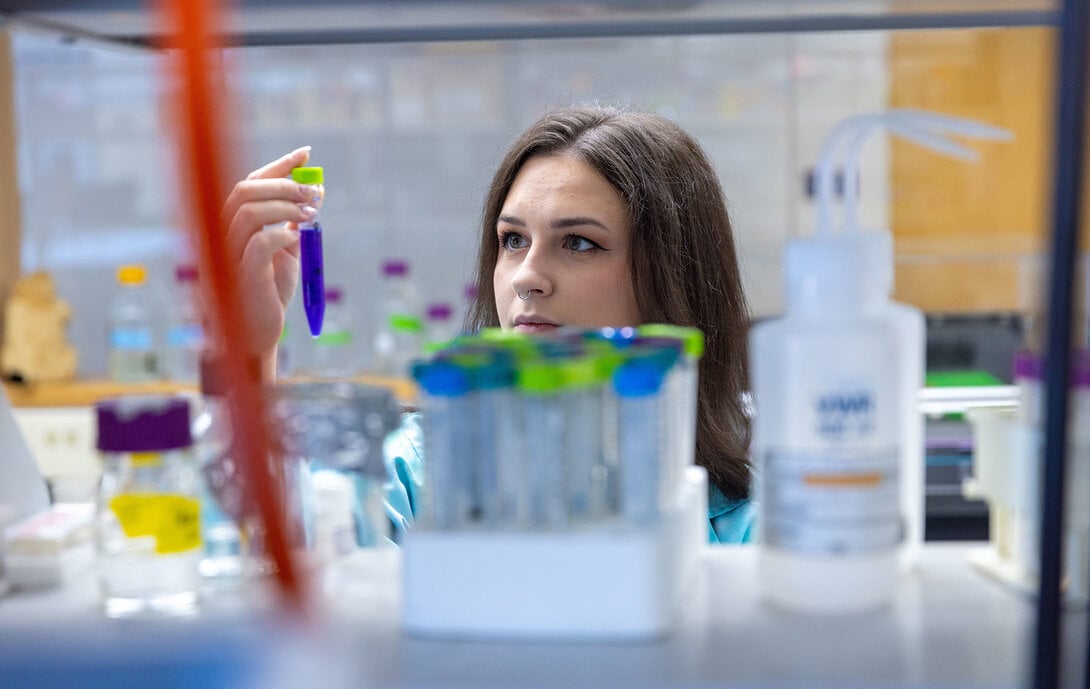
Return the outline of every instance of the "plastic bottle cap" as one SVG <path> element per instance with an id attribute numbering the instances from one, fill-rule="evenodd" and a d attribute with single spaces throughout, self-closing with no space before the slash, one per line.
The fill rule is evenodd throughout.
<path id="1" fill-rule="evenodd" d="M 602 376 L 602 370 L 597 364 L 594 357 L 584 357 L 564 361 L 562 365 L 567 386 L 579 389 L 586 389 L 601 383 L 606 379 Z"/>
<path id="2" fill-rule="evenodd" d="M 1032 352 L 1025 350 L 1016 352 L 1013 363 L 1013 377 L 1016 379 L 1032 379 L 1039 380 L 1043 379 L 1042 360 Z"/>
<path id="3" fill-rule="evenodd" d="M 638 397 L 657 394 L 661 388 L 665 375 L 665 369 L 651 358 L 641 357 L 627 361 L 617 368 L 613 376 L 613 386 L 618 395 L 625 397 Z"/>
<path id="4" fill-rule="evenodd" d="M 822 310 L 861 303 L 867 283 L 863 274 L 864 256 L 863 242 L 859 240 L 860 234 L 854 234 L 791 240 L 787 245 L 785 253 L 785 266 L 788 304 L 789 308 L 805 306 Z"/>
<path id="5" fill-rule="evenodd" d="M 556 362 L 546 362 L 540 361 L 522 364 L 517 370 L 517 385 L 520 390 L 526 393 L 540 395 L 558 393 L 566 387 L 566 376 L 563 367 Z"/>
<path id="6" fill-rule="evenodd" d="M 491 362 L 474 370 L 474 377 L 475 387 L 480 390 L 490 390 L 514 387 L 516 380 L 516 372 L 512 365 L 508 362 L 500 360 Z"/>
<path id="7" fill-rule="evenodd" d="M 400 276 L 404 276 L 408 274 L 408 263 L 401 259 L 387 259 L 381 263 L 382 274 L 387 277 Z"/>
<path id="8" fill-rule="evenodd" d="M 656 323 L 641 325 L 636 329 L 641 336 L 657 338 L 673 338 L 681 341 L 685 355 L 695 360 L 701 358 L 705 350 L 705 338 L 703 332 L 697 328 L 677 325 Z"/>
<path id="9" fill-rule="evenodd" d="M 104 452 L 145 452 L 189 447 L 192 443 L 190 428 L 190 410 L 188 401 L 182 397 L 157 395 L 138 396 L 134 395 L 102 400 L 95 404 L 98 426 L 97 449 Z"/>
<path id="10" fill-rule="evenodd" d="M 180 265 L 175 267 L 175 278 L 178 283 L 189 283 L 196 282 L 198 278 L 198 270 L 196 266 L 190 265 Z"/>
<path id="11" fill-rule="evenodd" d="M 427 393 L 434 396 L 451 397 L 463 395 L 471 390 L 470 373 L 451 361 L 437 361 L 435 362 L 421 362 L 414 365 L 412 373 L 414 378 Z"/>
<path id="12" fill-rule="evenodd" d="M 434 303 L 427 306 L 426 314 L 427 320 L 447 320 L 452 316 L 453 310 L 449 304 L 445 303 Z"/>
<path id="13" fill-rule="evenodd" d="M 301 184 L 306 184 L 310 185 L 323 184 L 324 176 L 323 167 L 297 167 L 292 169 L 291 175 L 292 180 Z"/>
<path id="14" fill-rule="evenodd" d="M 606 327 L 593 332 L 593 336 L 606 341 L 618 348 L 623 348 L 632 344 L 638 336 L 637 328 L 627 327 L 618 328 Z"/>
<path id="15" fill-rule="evenodd" d="M 126 265 L 119 268 L 116 275 L 118 283 L 125 285 L 136 285 L 143 284 L 146 280 L 146 269 L 141 265 Z"/>

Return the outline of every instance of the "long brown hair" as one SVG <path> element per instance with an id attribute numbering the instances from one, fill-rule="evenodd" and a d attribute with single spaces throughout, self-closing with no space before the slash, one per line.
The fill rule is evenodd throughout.
<path id="1" fill-rule="evenodd" d="M 549 113 L 530 126 L 510 148 L 495 173 L 483 209 L 477 272 L 477 297 L 467 317 L 466 330 L 499 326 L 492 280 L 498 256 L 496 224 L 509 189 L 524 163 L 533 156 L 569 154 L 594 167 L 620 194 L 627 206 L 631 225 L 630 264 L 641 321 L 695 326 L 705 333 L 706 349 L 700 364 L 696 459 L 727 498 L 747 497 L 750 480 L 748 453 L 750 430 L 740 394 L 748 389 L 747 332 L 749 320 L 728 212 L 715 170 L 696 141 L 672 121 L 657 115 L 595 106 L 568 108 Z"/>

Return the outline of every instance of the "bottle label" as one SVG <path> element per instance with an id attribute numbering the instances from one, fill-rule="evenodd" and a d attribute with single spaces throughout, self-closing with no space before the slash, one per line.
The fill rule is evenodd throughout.
<path id="1" fill-rule="evenodd" d="M 203 339 L 203 335 L 202 328 L 197 324 L 186 324 L 173 327 L 168 330 L 167 337 L 168 346 L 182 348 L 199 346 Z"/>
<path id="2" fill-rule="evenodd" d="M 162 454 L 155 452 L 134 452 L 130 454 L 130 459 L 133 466 L 142 467 L 151 467 L 161 464 Z"/>
<path id="3" fill-rule="evenodd" d="M 824 448 L 811 451 L 771 449 L 765 454 L 762 480 L 765 505 L 763 511 L 762 540 L 770 545 L 797 553 L 820 555 L 857 554 L 890 549 L 902 540 L 902 526 L 899 509 L 898 456 L 897 448 L 893 446 L 881 449 L 861 450 Z"/>
<path id="4" fill-rule="evenodd" d="M 153 338 L 151 330 L 148 328 L 132 327 L 128 328 L 120 327 L 116 327 L 110 330 L 109 338 L 111 347 L 121 350 L 136 350 L 145 351 L 153 348 Z"/>
<path id="5" fill-rule="evenodd" d="M 346 346 L 351 344 L 353 338 L 351 331 L 324 331 L 316 338 L 315 343 L 320 346 Z"/>
<path id="6" fill-rule="evenodd" d="M 183 495 L 165 494 L 144 494 L 134 493 L 115 496 L 110 502 L 110 506 L 127 538 L 154 537 L 156 544 L 156 553 L 165 555 L 179 553 L 198 548 L 202 545 L 200 526 L 200 514 L 199 501 Z"/>
<path id="7" fill-rule="evenodd" d="M 398 332 L 418 333 L 422 331 L 422 325 L 420 319 L 410 315 L 402 314 L 391 314 L 389 317 L 389 326 L 393 331 Z"/>

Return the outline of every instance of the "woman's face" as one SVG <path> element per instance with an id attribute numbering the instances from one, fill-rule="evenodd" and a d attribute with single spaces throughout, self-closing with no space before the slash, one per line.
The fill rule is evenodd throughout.
<path id="1" fill-rule="evenodd" d="M 506 197 L 496 227 L 498 255 L 493 277 L 500 327 L 530 333 L 546 332 L 562 325 L 588 328 L 634 326 L 640 321 L 629 263 L 631 233 L 625 203 L 619 194 L 593 167 L 567 154 L 532 157 L 523 164 Z M 519 293 L 530 298 L 520 300 Z"/>

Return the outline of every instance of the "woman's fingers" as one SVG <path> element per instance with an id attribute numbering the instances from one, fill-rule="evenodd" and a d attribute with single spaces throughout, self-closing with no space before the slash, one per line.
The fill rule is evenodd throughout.
<path id="1" fill-rule="evenodd" d="M 229 226 L 227 239 L 229 250 L 235 261 L 239 260 L 253 237 L 258 237 L 263 234 L 262 229 L 269 225 L 281 225 L 289 222 L 298 223 L 313 217 L 313 212 L 307 212 L 295 202 L 279 199 L 270 199 L 257 202 L 252 202 L 242 205 L 232 218 Z"/>
<path id="2" fill-rule="evenodd" d="M 274 160 L 264 167 L 254 170 L 245 179 L 234 186 L 223 205 L 222 218 L 228 224 L 245 204 L 277 198 L 286 198 L 290 201 L 306 202 L 311 196 L 311 191 L 304 186 L 288 179 L 291 169 L 305 164 L 311 155 L 311 146 L 303 146 L 286 155 Z"/>
<path id="3" fill-rule="evenodd" d="M 264 178 L 276 178 L 289 176 L 292 168 L 304 165 L 309 158 L 310 146 L 303 146 L 252 172 L 247 176 L 248 180 Z"/>

